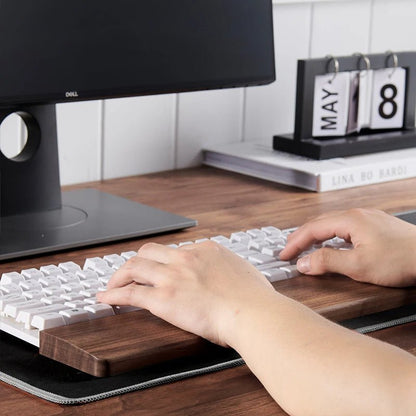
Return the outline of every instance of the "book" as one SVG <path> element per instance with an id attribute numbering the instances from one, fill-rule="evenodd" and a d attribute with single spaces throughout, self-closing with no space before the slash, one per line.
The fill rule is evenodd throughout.
<path id="1" fill-rule="evenodd" d="M 203 164 L 267 180 L 298 187 L 313 191 L 320 192 L 349 188 L 402 179 L 416 177 L 416 148 L 403 149 L 363 155 L 322 160 L 309 159 L 305 157 L 274 150 L 271 143 L 257 142 L 242 142 L 208 146 L 203 151 Z"/>

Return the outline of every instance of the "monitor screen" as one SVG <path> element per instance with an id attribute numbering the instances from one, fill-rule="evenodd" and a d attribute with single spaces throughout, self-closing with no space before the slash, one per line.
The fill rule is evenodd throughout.
<path id="1" fill-rule="evenodd" d="M 60 192 L 55 103 L 75 101 L 259 85 L 272 82 L 275 78 L 273 37 L 272 0 L 0 0 L 0 123 L 12 113 L 18 113 L 26 124 L 28 137 L 25 147 L 16 157 L 9 158 L 0 152 L 0 207 L 1 211 L 0 260 L 163 232 L 195 225 L 193 220 L 91 190 Z"/>
<path id="2" fill-rule="evenodd" d="M 271 5 L 271 0 L 39 0 L 1 0 L 0 5 L 0 66 L 2 70 L 0 89 L 0 104 L 15 103 L 59 102 L 109 97 L 165 93 L 268 83 L 274 80 L 274 67 Z"/>

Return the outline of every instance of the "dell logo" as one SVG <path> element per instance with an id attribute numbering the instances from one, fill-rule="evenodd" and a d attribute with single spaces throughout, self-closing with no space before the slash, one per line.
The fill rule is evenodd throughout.
<path id="1" fill-rule="evenodd" d="M 71 98 L 78 97 L 78 95 L 77 91 L 69 91 L 65 93 L 65 97 L 67 98 Z"/>

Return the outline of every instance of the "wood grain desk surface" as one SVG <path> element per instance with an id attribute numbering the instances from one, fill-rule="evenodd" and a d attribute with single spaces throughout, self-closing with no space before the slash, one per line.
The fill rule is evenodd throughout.
<path id="1" fill-rule="evenodd" d="M 416 179 L 400 181 L 320 194 L 300 190 L 210 168 L 203 167 L 100 182 L 86 185 L 110 193 L 196 219 L 200 225 L 191 229 L 150 238 L 113 244 L 0 264 L 0 272 L 27 268 L 56 263 L 56 260 L 81 262 L 87 257 L 137 249 L 143 243 L 150 240 L 165 243 L 184 241 L 219 234 L 226 235 L 237 230 L 269 225 L 287 228 L 299 225 L 309 218 L 334 209 L 343 209 L 355 207 L 375 207 L 391 213 L 404 211 L 416 208 Z M 243 366 L 154 388 L 75 407 L 57 405 L 36 398 L 0 382 L 0 414 L 39 415 L 101 414 L 148 415 L 259 415 L 285 415 L 247 368 Z M 416 324 L 409 324 L 376 333 L 372 335 L 399 346 L 416 354 Z M 375 289 L 375 296 L 385 300 L 398 295 L 395 289 Z"/>

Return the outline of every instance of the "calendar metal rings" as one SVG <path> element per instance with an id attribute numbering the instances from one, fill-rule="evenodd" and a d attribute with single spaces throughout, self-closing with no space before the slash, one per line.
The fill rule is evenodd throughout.
<path id="1" fill-rule="evenodd" d="M 390 50 L 389 50 L 385 53 L 387 54 L 386 61 L 386 66 L 388 69 L 389 65 L 388 66 L 390 58 L 391 56 L 393 60 L 393 69 L 390 75 L 389 74 L 390 78 L 394 73 L 399 64 L 399 62 L 397 54 Z"/>
<path id="2" fill-rule="evenodd" d="M 326 58 L 328 58 L 328 63 L 327 61 L 326 69 L 327 73 L 330 73 L 330 66 L 333 61 L 334 65 L 334 72 L 333 70 L 334 75 L 332 79 L 328 82 L 331 83 L 335 80 L 335 79 L 340 69 L 340 65 L 338 59 L 332 55 L 327 55 Z"/>

